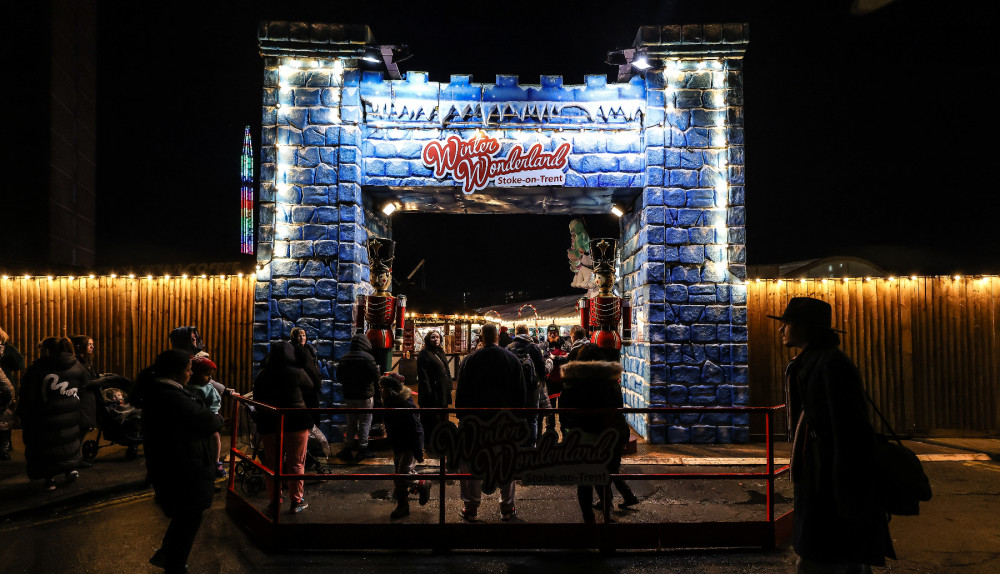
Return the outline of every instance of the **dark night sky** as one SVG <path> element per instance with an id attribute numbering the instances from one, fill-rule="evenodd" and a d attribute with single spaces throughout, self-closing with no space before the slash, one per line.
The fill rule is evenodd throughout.
<path id="1" fill-rule="evenodd" d="M 902 0 L 864 17 L 849 16 L 846 2 L 706 2 L 698 1 L 579 3 L 542 1 L 526 3 L 405 3 L 397 2 L 167 3 L 99 3 L 98 251 L 102 264 L 119 266 L 196 260 L 229 261 L 238 259 L 238 169 L 243 126 L 249 124 L 259 144 L 262 61 L 257 53 L 256 26 L 259 19 L 305 20 L 369 24 L 378 42 L 408 44 L 415 56 L 400 69 L 429 71 L 431 81 L 446 81 L 451 73 L 473 73 L 473 81 L 490 82 L 497 73 L 517 73 L 523 83 L 536 83 L 540 73 L 563 74 L 566 84 L 579 84 L 586 73 L 615 73 L 603 60 L 607 50 L 629 46 L 641 24 L 750 21 L 750 45 L 744 65 L 746 134 L 748 263 L 775 263 L 835 254 L 867 257 L 893 271 L 929 274 L 998 272 L 994 219 L 998 203 L 985 167 L 995 130 L 980 122 L 993 122 L 992 92 L 987 93 L 993 46 L 987 38 L 985 3 L 962 0 L 945 3 Z M 408 214 L 396 222 L 397 238 L 436 247 L 427 251 L 429 274 L 452 274 L 464 261 L 487 260 L 496 271 L 487 280 L 518 285 L 536 267 L 523 263 L 532 253 L 512 246 L 529 245 L 555 253 L 539 269 L 555 268 L 551 283 L 568 282 L 566 217 L 466 216 L 459 222 Z M 453 273 L 467 291 L 482 282 L 474 273 Z M 410 270 L 417 260 L 397 262 L 397 274 Z M 496 230 L 490 241 L 483 240 L 481 229 Z"/>

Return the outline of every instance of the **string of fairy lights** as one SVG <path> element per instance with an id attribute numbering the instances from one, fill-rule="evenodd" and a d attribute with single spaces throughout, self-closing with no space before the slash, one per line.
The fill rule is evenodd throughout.
<path id="1" fill-rule="evenodd" d="M 253 277 L 253 274 L 239 272 L 232 274 L 185 274 L 173 275 L 169 274 L 157 275 L 148 274 L 144 275 L 131 273 L 127 274 L 110 273 L 103 275 L 90 274 L 84 275 L 33 275 L 29 274 L 19 275 L 0 275 L 0 281 L 7 282 L 15 280 L 34 281 L 46 281 L 53 282 L 61 280 L 74 281 L 131 280 L 161 281 L 180 280 L 213 280 L 242 279 L 246 277 Z"/>
<path id="2" fill-rule="evenodd" d="M 988 281 L 1000 279 L 1000 275 L 992 274 L 979 274 L 965 275 L 957 274 L 955 275 L 923 275 L 872 277 L 812 278 L 757 278 L 744 281 L 733 279 L 732 284 L 750 284 L 775 283 L 779 285 L 787 283 L 818 283 L 822 284 L 886 282 L 931 280 L 974 281 Z M 131 273 L 125 274 L 112 273 L 99 275 L 95 274 L 77 275 L 46 275 L 24 274 L 14 275 L 6 274 L 0 275 L 0 281 L 8 282 L 16 280 L 34 281 L 79 280 L 105 280 L 110 279 L 127 280 L 162 280 L 231 279 L 254 278 L 254 273 L 239 272 L 232 274 L 164 274 L 160 275 Z M 528 320 L 535 320 L 531 316 Z"/>
<path id="3" fill-rule="evenodd" d="M 979 281 L 985 283 L 997 279 L 998 275 L 976 275 L 859 277 L 792 279 L 758 278 L 745 282 L 728 274 L 728 216 L 730 187 L 728 156 L 728 62 L 721 60 L 691 60 L 669 59 L 663 69 L 665 109 L 668 113 L 676 111 L 675 98 L 686 80 L 686 72 L 704 71 L 712 74 L 711 88 L 706 89 L 716 111 L 708 147 L 715 156 L 715 165 L 711 166 L 718 174 L 715 184 L 715 205 L 712 209 L 716 245 L 721 251 L 721 258 L 707 263 L 724 269 L 727 284 L 735 285 L 768 282 L 780 285 L 791 283 L 823 285 L 882 282 L 888 283 L 925 280 Z M 89 281 L 126 280 L 132 281 L 217 280 L 253 278 L 255 274 L 239 272 L 234 274 L 116 274 L 53 275 L 49 274 L 0 275 L 0 287 L 15 280 L 55 282 L 61 280 L 85 282 Z M 245 129 L 241 162 L 241 253 L 253 253 L 254 218 L 253 213 L 253 152 L 250 131 L 248 125 Z M 290 112 L 295 106 L 282 105 L 281 91 L 293 89 L 290 79 L 292 74 L 301 71 L 332 73 L 334 81 L 330 84 L 337 87 L 344 71 L 342 61 L 302 60 L 292 58 L 284 60 L 277 70 L 279 95 L 275 107 L 280 117 Z M 289 187 L 288 176 L 289 161 L 285 161 L 287 152 L 296 150 L 299 146 L 276 142 L 278 164 L 274 182 L 278 189 Z M 406 316 L 426 320 L 446 319 L 453 320 L 496 321 L 500 318 L 477 315 L 422 314 L 411 312 Z M 281 237 L 282 218 L 276 216 L 276 241 Z M 528 320 L 543 322 L 559 319 L 552 317 L 533 317 Z M 547 126 L 524 126 L 524 130 L 545 131 Z M 257 263 L 256 271 L 262 270 L 267 262 Z M 282 207 L 280 201 L 275 201 L 276 212 Z M 558 131 L 574 127 L 562 125 Z M 659 126 L 669 127 L 665 121 Z"/>

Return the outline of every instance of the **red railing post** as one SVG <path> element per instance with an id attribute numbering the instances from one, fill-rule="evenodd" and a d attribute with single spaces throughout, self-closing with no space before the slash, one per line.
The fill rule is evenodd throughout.
<path id="1" fill-rule="evenodd" d="M 768 409 L 765 413 L 765 430 L 766 436 L 767 466 L 766 470 L 767 474 L 767 521 L 773 523 L 774 519 L 774 482 L 775 478 L 774 471 L 774 450 L 771 432 L 772 411 Z"/>
<path id="2" fill-rule="evenodd" d="M 281 494 L 282 490 L 283 460 L 283 447 L 284 435 L 283 431 L 285 414 L 283 409 L 278 409 L 279 423 L 277 431 L 278 436 L 276 452 L 271 454 L 276 462 L 272 484 L 272 520 L 274 524 L 279 524 Z"/>
<path id="3" fill-rule="evenodd" d="M 238 423 L 240 412 L 240 402 L 234 398 L 232 411 L 231 438 L 229 457 L 229 470 L 228 489 L 232 491 L 235 487 L 235 472 L 236 458 L 234 454 L 237 449 Z"/>
<path id="4" fill-rule="evenodd" d="M 443 454 L 440 455 L 439 478 L 439 523 L 444 524 L 446 519 L 445 506 L 446 478 L 445 479 L 446 469 L 446 456 Z"/>

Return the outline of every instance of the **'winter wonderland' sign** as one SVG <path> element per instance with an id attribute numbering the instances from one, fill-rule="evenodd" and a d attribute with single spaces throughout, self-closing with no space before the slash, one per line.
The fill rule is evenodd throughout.
<path id="1" fill-rule="evenodd" d="M 497 187 L 554 186 L 564 185 L 566 167 L 571 146 L 569 142 L 562 143 L 552 152 L 545 152 L 541 143 L 536 143 L 526 150 L 518 145 L 513 146 L 505 157 L 498 157 L 503 147 L 498 139 L 482 134 L 478 134 L 464 141 L 457 136 L 451 136 L 444 141 L 436 140 L 427 142 L 422 149 L 421 157 L 424 165 L 434 170 L 435 177 L 440 178 L 451 176 L 456 182 L 462 185 L 463 193 L 468 194 L 484 189 L 492 180 Z"/>

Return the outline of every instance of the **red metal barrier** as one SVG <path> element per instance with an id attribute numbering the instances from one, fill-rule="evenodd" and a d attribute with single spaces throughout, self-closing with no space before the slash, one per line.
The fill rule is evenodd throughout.
<path id="1" fill-rule="evenodd" d="M 303 409 L 279 409 L 241 397 L 235 397 L 227 502 L 227 509 L 260 545 L 274 550 L 387 548 L 392 549 L 470 549 L 489 548 L 550 549 L 733 548 L 737 547 L 771 549 L 790 536 L 792 511 L 775 518 L 775 479 L 789 470 L 788 464 L 776 469 L 771 431 L 772 416 L 783 409 L 784 405 L 768 407 L 659 407 L 618 409 L 625 413 L 714 413 L 759 414 L 765 416 L 766 462 L 764 472 L 731 472 L 610 474 L 630 481 L 691 479 L 706 480 L 754 479 L 767 481 L 765 521 L 616 523 L 608 520 L 610 508 L 605 508 L 605 522 L 596 524 L 566 523 L 450 523 L 446 521 L 446 481 L 472 477 L 468 474 L 446 472 L 446 458 L 442 457 L 436 474 L 357 473 L 287 474 L 283 472 L 281 455 L 276 469 L 269 469 L 238 447 L 240 411 L 247 405 L 277 413 L 279 417 L 279 429 L 283 428 L 284 413 Z M 438 523 L 315 523 L 285 522 L 281 520 L 279 500 L 281 489 L 275 487 L 267 516 L 236 490 L 237 460 L 273 479 L 305 479 L 327 481 L 389 481 L 402 478 L 438 481 Z M 602 413 L 601 409 L 555 409 L 525 408 L 503 410 L 527 413 Z M 325 413 L 379 412 L 391 409 L 338 407 L 308 410 Z M 402 411 L 456 413 L 454 408 L 429 408 Z M 494 413 L 499 409 L 465 409 L 461 412 L 488 411 Z M 284 434 L 279 430 L 279 448 L 283 449 Z M 386 529 L 399 534 L 389 536 Z"/>

